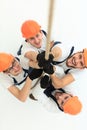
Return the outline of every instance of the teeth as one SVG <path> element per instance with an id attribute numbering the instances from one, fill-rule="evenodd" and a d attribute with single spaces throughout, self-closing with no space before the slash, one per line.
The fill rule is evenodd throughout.
<path id="1" fill-rule="evenodd" d="M 75 58 L 73 57 L 72 63 L 75 65 L 76 65 Z"/>
<path id="2" fill-rule="evenodd" d="M 74 64 L 74 58 L 72 58 L 72 64 Z"/>
<path id="3" fill-rule="evenodd" d="M 74 59 L 73 57 L 72 63 L 74 64 Z"/>
<path id="4" fill-rule="evenodd" d="M 74 63 L 74 58 L 72 61 L 73 65 Z"/>

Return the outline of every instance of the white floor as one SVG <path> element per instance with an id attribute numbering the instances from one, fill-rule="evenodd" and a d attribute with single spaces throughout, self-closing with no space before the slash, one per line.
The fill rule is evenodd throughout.
<path id="1" fill-rule="evenodd" d="M 4 90 L 0 85 L 0 130 L 42 130 L 49 130 L 47 129 L 54 130 L 52 129 L 59 130 L 57 129 L 64 130 L 81 130 L 84 126 L 86 130 L 87 128 L 86 121 L 87 123 L 87 74 L 87 70 L 85 70 L 84 77 L 73 83 L 72 85 L 68 86 L 71 91 L 73 91 L 74 90 L 81 100 L 83 104 L 83 108 L 82 112 L 78 115 L 77 116 L 73 116 L 67 115 L 61 112 L 56 114 L 51 113 L 46 111 L 41 105 L 36 102 L 31 100 L 28 98 L 26 102 L 22 103 L 19 101 L 14 97 L 6 90 Z M 2 0 L 4 1 L 0 1 L 0 51 L 7 52 L 9 52 L 15 54 L 23 39 L 21 35 L 20 27 L 23 21 L 29 19 L 33 19 L 40 23 L 43 29 L 47 30 L 48 13 L 49 1 L 45 0 L 44 1 L 38 0 Z M 63 42 L 63 44 L 70 44 L 75 46 L 80 50 L 87 46 L 87 40 L 86 36 L 87 32 L 87 20 L 86 11 L 87 13 L 86 4 L 87 6 L 86 0 L 55 0 L 54 12 L 52 34 L 55 40 L 59 40 Z"/>

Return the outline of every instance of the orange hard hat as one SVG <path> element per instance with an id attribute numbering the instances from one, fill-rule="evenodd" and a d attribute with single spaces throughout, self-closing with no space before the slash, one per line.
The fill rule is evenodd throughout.
<path id="1" fill-rule="evenodd" d="M 1 53 L 0 54 L 0 72 L 2 72 L 9 68 L 12 63 L 12 62 L 14 58 L 11 54 Z"/>
<path id="2" fill-rule="evenodd" d="M 77 96 L 74 96 L 72 97 L 68 100 L 66 102 L 63 106 L 63 108 L 64 112 L 69 114 L 74 115 L 78 114 L 81 110 L 82 109 L 82 105 L 80 101 L 79 101 Z"/>
<path id="3" fill-rule="evenodd" d="M 27 39 L 28 38 L 35 36 L 40 30 L 41 27 L 36 21 L 32 20 L 28 20 L 23 23 L 21 28 L 22 36 Z"/>
<path id="4" fill-rule="evenodd" d="M 85 65 L 87 68 L 87 48 L 85 48 L 84 50 L 83 48 L 83 53 Z"/>

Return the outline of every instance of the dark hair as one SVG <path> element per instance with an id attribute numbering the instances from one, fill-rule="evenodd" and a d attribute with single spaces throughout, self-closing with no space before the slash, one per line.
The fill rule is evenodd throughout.
<path id="1" fill-rule="evenodd" d="M 48 97 L 52 98 L 57 105 L 60 110 L 63 111 L 63 109 L 61 109 L 56 99 L 52 94 L 53 91 L 57 90 L 57 88 L 56 90 L 52 84 L 52 82 L 49 82 L 48 86 L 47 84 L 45 91 L 44 89 L 44 94 Z M 67 93 L 66 92 L 64 89 L 60 88 L 58 90 L 63 93 Z"/>
<path id="2" fill-rule="evenodd" d="M 55 101 L 58 107 L 62 112 L 63 110 L 59 105 L 55 97 L 51 94 L 51 98 Z M 61 89 L 57 89 L 59 90 L 63 93 L 67 93 L 66 92 L 64 89 L 60 88 Z"/>

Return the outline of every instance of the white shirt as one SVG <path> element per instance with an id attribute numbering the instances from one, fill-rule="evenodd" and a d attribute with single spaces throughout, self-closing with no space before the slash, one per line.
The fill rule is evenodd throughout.
<path id="1" fill-rule="evenodd" d="M 70 51 L 72 47 L 70 44 L 70 46 L 68 45 L 69 46 L 64 46 L 63 42 L 62 44 L 59 44 L 55 46 L 56 48 L 56 46 L 60 47 L 62 51 L 62 55 L 58 60 L 58 61 L 62 61 L 67 58 L 70 53 Z M 82 77 L 83 73 L 84 75 L 85 69 L 76 69 L 72 68 L 69 72 L 71 74 L 75 80 L 78 80 L 81 75 Z M 57 68 L 58 66 L 61 67 L 62 67 L 62 74 L 60 75 L 63 76 L 64 76 L 64 72 L 63 71 L 67 70 L 68 69 L 70 68 L 66 65 L 66 61 L 60 64 L 56 65 L 56 73 L 57 75 L 57 71 L 59 73 L 58 71 L 60 70 Z M 74 53 L 76 53 L 77 52 L 75 47 L 73 54 Z"/>
<path id="2" fill-rule="evenodd" d="M 22 72 L 16 76 L 5 74 L 6 73 L 0 72 L 0 85 L 1 87 L 8 88 L 14 85 L 14 81 L 13 78 L 19 83 L 22 81 L 27 77 L 28 74 L 27 73 L 25 73 L 25 71 L 23 69 Z M 38 78 L 34 80 L 32 83 L 32 87 L 38 79 Z M 23 82 L 21 85 L 17 85 L 17 87 L 21 88 L 25 82 Z M 22 60 L 23 63 L 23 60 Z M 21 63 L 20 64 L 21 64 Z M 22 65 L 21 65 L 22 66 Z"/>
<path id="3" fill-rule="evenodd" d="M 24 69 L 26 65 L 28 69 L 29 65 L 29 59 L 25 57 L 25 54 L 30 51 L 38 52 L 42 52 L 46 50 L 46 48 L 47 38 L 44 34 L 43 32 L 42 43 L 41 48 L 37 48 L 32 45 L 29 43 L 25 41 L 23 41 L 22 46 L 23 44 L 21 51 L 21 55 L 18 57 L 20 57 L 20 61 L 22 64 L 22 65 Z M 22 62 L 22 59 L 26 61 L 24 62 Z M 53 41 L 52 37 L 51 40 L 52 41 Z"/>
<path id="4" fill-rule="evenodd" d="M 53 100 L 53 98 L 52 100 L 49 96 L 49 98 L 45 95 L 43 91 L 45 90 L 40 87 L 40 83 L 38 83 L 36 87 L 35 85 L 35 89 L 34 87 L 31 92 L 36 99 L 37 99 L 37 104 L 38 102 L 41 106 L 42 104 L 42 106 L 45 110 L 49 112 L 56 113 L 60 112 L 60 110 L 59 110 L 57 105 Z"/>

